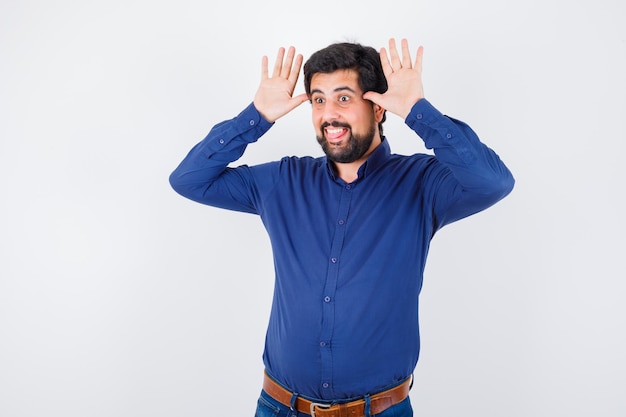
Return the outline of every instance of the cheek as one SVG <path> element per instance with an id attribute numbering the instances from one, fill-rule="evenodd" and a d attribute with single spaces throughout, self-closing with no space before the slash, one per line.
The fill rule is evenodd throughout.
<path id="1" fill-rule="evenodd" d="M 319 127 L 322 124 L 323 120 L 323 112 L 318 111 L 320 110 L 313 109 L 311 114 L 311 118 L 312 122 L 315 127 Z"/>

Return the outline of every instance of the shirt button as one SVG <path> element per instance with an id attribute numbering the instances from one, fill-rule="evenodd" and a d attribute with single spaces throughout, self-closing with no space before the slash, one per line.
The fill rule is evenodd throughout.
<path id="1" fill-rule="evenodd" d="M 417 114 L 416 118 L 420 120 L 424 117 L 423 116 L 422 114 Z"/>
<path id="2" fill-rule="evenodd" d="M 344 223 L 344 220 L 340 220 L 337 222 L 341 225 L 345 224 Z"/>
<path id="3" fill-rule="evenodd" d="M 329 383 L 326 382 L 322 384 L 323 389 L 324 388 L 328 388 L 329 387 Z"/>
<path id="4" fill-rule="evenodd" d="M 254 120 L 250 120 L 249 124 L 252 126 L 256 123 L 255 122 Z"/>
<path id="5" fill-rule="evenodd" d="M 220 139 L 219 142 L 220 144 L 224 144 L 225 143 L 224 139 Z"/>
<path id="6" fill-rule="evenodd" d="M 322 341 L 321 343 L 320 341 L 320 346 L 323 347 L 327 346 L 326 345 L 326 342 Z"/>
<path id="7" fill-rule="evenodd" d="M 331 301 L 331 297 L 330 296 L 326 296 L 325 298 L 324 296 L 324 301 L 327 303 Z"/>
<path id="8" fill-rule="evenodd" d="M 331 262 L 333 263 L 337 263 L 337 258 L 333 258 L 335 257 L 331 258 Z"/>
<path id="9" fill-rule="evenodd" d="M 349 183 L 347 186 L 346 184 L 346 189 L 349 190 L 351 189 L 351 185 Z"/>
<path id="10" fill-rule="evenodd" d="M 452 139 L 452 134 L 448 133 L 446 136 L 446 138 L 450 139 L 451 137 Z"/>

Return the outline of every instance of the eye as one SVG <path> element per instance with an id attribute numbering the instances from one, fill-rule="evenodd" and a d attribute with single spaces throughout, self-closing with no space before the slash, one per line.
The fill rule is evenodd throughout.
<path id="1" fill-rule="evenodd" d="M 341 102 L 346 102 L 350 100 L 350 97 L 346 95 L 341 95 L 338 100 Z"/>
<path id="2" fill-rule="evenodd" d="M 320 104 L 324 103 L 324 99 L 320 97 L 314 97 L 312 101 L 316 104 Z"/>

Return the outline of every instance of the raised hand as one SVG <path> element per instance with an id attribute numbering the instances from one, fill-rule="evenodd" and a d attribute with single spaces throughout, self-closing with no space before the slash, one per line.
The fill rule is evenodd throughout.
<path id="1" fill-rule="evenodd" d="M 302 54 L 295 55 L 295 47 L 289 47 L 285 57 L 285 48 L 281 47 L 278 52 L 271 77 L 269 76 L 267 55 L 262 57 L 262 71 L 260 84 L 254 98 L 254 104 L 256 108 L 266 120 L 272 123 L 292 110 L 307 100 L 307 97 L 305 93 L 295 96 L 293 94 L 299 75 L 303 60 Z"/>
<path id="2" fill-rule="evenodd" d="M 395 39 L 389 39 L 389 55 L 384 47 L 380 49 L 380 54 L 383 71 L 387 80 L 388 88 L 386 92 L 382 94 L 374 92 L 366 92 L 363 96 L 364 99 L 370 100 L 391 112 L 405 119 L 415 103 L 424 97 L 422 81 L 422 66 L 423 48 L 421 45 L 417 51 L 415 62 L 412 63 L 407 39 L 402 39 L 401 43 L 402 51 L 402 56 L 401 58 L 396 47 Z"/>

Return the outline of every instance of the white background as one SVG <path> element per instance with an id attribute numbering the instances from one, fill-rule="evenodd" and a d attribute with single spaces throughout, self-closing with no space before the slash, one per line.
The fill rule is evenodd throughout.
<path id="1" fill-rule="evenodd" d="M 518 181 L 512 195 L 488 210 L 444 229 L 434 238 L 421 297 L 422 351 L 411 396 L 416 416 L 626 416 L 626 358 L 624 153 L 626 136 L 626 12 L 622 0 L 572 1 L 425 0 L 399 2 L 359 1 L 229 1 L 225 2 L 132 0 L 85 1 L 1 0 L 0 17 L 0 417 L 81 416 L 253 416 L 262 378 L 261 356 L 272 291 L 273 268 L 268 241 L 258 217 L 202 206 L 178 196 L 168 185 L 168 174 L 215 123 L 238 114 L 252 99 L 259 81 L 261 56 L 268 55 L 272 63 L 278 47 L 293 45 L 306 57 L 334 41 L 352 40 L 377 47 L 386 46 L 389 37 L 408 38 L 413 52 L 424 44 L 424 80 L 427 98 L 443 112 L 467 122 L 507 163 Z M 251 146 L 241 162 L 253 163 L 298 154 L 320 155 L 306 103 L 280 121 L 261 141 Z M 392 114 L 384 128 L 395 153 L 424 152 L 423 144 Z"/>

